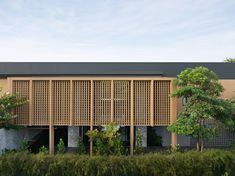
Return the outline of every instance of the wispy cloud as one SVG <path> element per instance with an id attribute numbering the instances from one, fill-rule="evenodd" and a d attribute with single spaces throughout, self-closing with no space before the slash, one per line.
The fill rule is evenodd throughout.
<path id="1" fill-rule="evenodd" d="M 103 0 L 99 1 L 87 0 L 51 1 L 43 0 L 39 1 L 21 0 L 1 0 L 0 5 L 0 61 L 221 61 L 226 57 L 235 57 L 234 45 L 235 41 L 235 14 L 234 10 L 235 6 L 235 1 L 231 0 L 224 1 L 220 0 L 210 0 L 206 1 L 202 0 L 181 0 L 177 1 L 165 0 L 121 0 L 117 1 L 111 0 Z"/>

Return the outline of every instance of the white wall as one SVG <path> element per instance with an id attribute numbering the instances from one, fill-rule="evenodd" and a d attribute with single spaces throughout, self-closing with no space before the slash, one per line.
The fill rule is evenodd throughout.
<path id="1" fill-rule="evenodd" d="M 77 147 L 77 142 L 79 135 L 79 127 L 71 126 L 73 127 L 68 127 L 68 147 Z"/>

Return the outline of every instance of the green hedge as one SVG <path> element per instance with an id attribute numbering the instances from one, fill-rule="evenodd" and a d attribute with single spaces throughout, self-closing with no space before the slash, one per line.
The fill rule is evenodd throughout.
<path id="1" fill-rule="evenodd" d="M 177 153 L 168 155 L 164 154 L 150 154 L 139 156 L 129 157 L 131 156 L 97 156 L 91 157 L 72 154 L 59 155 L 53 156 L 40 154 L 16 153 L 7 154 L 0 156 L 0 176 L 40 176 L 44 175 L 47 176 L 84 175 L 105 175 L 109 176 L 113 175 L 118 176 L 135 176 L 144 175 L 149 176 L 153 175 L 168 176 L 188 176 L 192 175 L 199 176 L 206 175 L 221 176 L 226 172 L 230 175 L 235 174 L 235 151 L 215 150 L 208 150 L 202 153 L 191 151 L 184 153 Z"/>

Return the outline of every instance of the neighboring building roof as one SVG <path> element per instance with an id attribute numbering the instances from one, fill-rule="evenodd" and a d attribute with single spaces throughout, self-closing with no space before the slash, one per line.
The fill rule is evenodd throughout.
<path id="1" fill-rule="evenodd" d="M 153 63 L 145 62 L 114 62 L 98 62 L 94 63 L 76 62 L 0 62 L 0 77 L 13 76 L 93 76 L 97 75 L 101 76 L 154 76 L 152 75 L 159 76 L 174 77 L 187 67 L 192 68 L 199 66 L 204 66 L 212 70 L 217 74 L 220 79 L 235 79 L 235 63 L 179 63 L 181 62 L 173 63 L 163 63 L 151 62 Z"/>

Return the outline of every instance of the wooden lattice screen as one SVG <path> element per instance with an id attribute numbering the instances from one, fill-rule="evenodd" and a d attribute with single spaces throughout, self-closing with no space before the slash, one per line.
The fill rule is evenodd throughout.
<path id="1" fill-rule="evenodd" d="M 171 91 L 171 86 L 172 82 L 171 79 L 151 79 L 147 80 L 135 78 L 133 79 L 122 79 L 112 80 L 102 79 L 98 80 L 97 78 L 92 81 L 88 79 L 70 78 L 61 79 L 29 78 L 28 81 L 26 77 L 22 79 L 12 78 L 11 84 L 13 93 L 18 93 L 18 96 L 28 98 L 30 103 L 16 109 L 15 111 L 18 116 L 16 120 L 16 124 L 27 125 L 49 125 L 51 119 L 52 125 L 72 125 L 79 126 L 98 125 L 105 125 L 113 121 L 120 125 L 125 125 L 129 126 L 131 123 L 131 119 L 133 119 L 133 125 L 143 126 L 158 125 L 169 125 L 171 121 L 172 108 L 173 104 L 169 95 Z M 133 106 L 133 112 L 131 109 Z"/>
<path id="2" fill-rule="evenodd" d="M 91 88 L 91 83 L 92 82 L 84 80 L 86 81 L 73 81 L 73 97 L 72 95 L 73 101 L 73 124 L 79 126 L 89 126 L 90 122 L 90 106 Z"/>
<path id="3" fill-rule="evenodd" d="M 130 86 L 131 82 L 129 81 L 114 81 L 114 122 L 121 125 L 130 125 Z"/>
<path id="4" fill-rule="evenodd" d="M 30 85 L 30 81 L 26 80 L 14 80 L 12 83 L 12 92 L 17 94 L 17 96 L 21 98 L 25 98 L 29 99 L 29 95 L 30 89 L 29 91 Z M 17 114 L 17 118 L 15 119 L 15 123 L 21 125 L 25 125 L 29 124 L 29 103 L 28 103 L 24 105 L 15 109 L 15 113 Z"/>
<path id="5" fill-rule="evenodd" d="M 38 124 L 45 125 L 49 124 L 49 81 L 39 80 L 33 80 L 32 83 L 32 107 L 31 105 L 32 113 L 32 124 Z"/>
<path id="6" fill-rule="evenodd" d="M 56 81 L 52 81 L 52 108 L 53 124 L 58 125 L 67 125 L 69 124 L 70 116 L 70 81 L 66 80 L 54 80 Z"/>
<path id="7" fill-rule="evenodd" d="M 98 81 L 94 81 L 94 125 L 105 125 L 110 123 L 111 121 L 111 81 L 107 81 L 102 80 Z"/>
<path id="8" fill-rule="evenodd" d="M 146 125 L 150 124 L 150 88 L 151 82 L 149 81 L 134 81 L 134 124 L 137 125 Z"/>
<path id="9" fill-rule="evenodd" d="M 170 95 L 169 97 L 170 91 L 170 86 L 171 82 L 169 81 L 154 81 L 154 124 L 157 125 L 166 125 L 170 124 Z"/>

